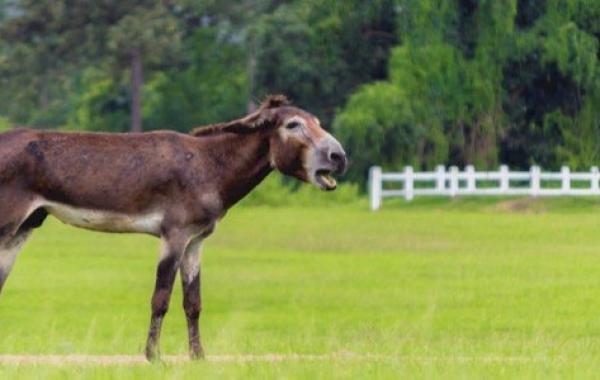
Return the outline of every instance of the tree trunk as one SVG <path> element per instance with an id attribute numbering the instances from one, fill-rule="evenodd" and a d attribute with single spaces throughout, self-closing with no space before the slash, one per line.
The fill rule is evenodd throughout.
<path id="1" fill-rule="evenodd" d="M 255 81 L 256 65 L 257 65 L 255 53 L 256 49 L 256 43 L 253 37 L 249 42 L 250 48 L 247 50 L 249 51 L 247 64 L 248 84 L 248 91 L 247 112 L 249 113 L 253 112 L 257 109 L 257 105 L 253 98 L 254 93 Z"/>
<path id="2" fill-rule="evenodd" d="M 141 111 L 142 99 L 143 72 L 140 49 L 132 49 L 131 56 L 131 132 L 142 132 L 142 127 Z"/>

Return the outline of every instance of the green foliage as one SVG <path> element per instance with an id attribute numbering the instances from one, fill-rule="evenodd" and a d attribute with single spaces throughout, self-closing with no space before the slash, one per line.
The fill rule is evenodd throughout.
<path id="1" fill-rule="evenodd" d="M 539 15 L 529 28 L 514 36 L 513 41 L 514 54 L 509 57 L 504 65 L 504 78 L 502 84 L 506 93 L 502 104 L 510 123 L 507 128 L 502 160 L 511 165 L 524 167 L 534 162 L 553 169 L 568 162 L 579 167 L 595 165 L 593 150 L 598 149 L 593 146 L 598 124 L 589 113 L 589 104 L 596 101 L 600 76 L 597 67 L 598 36 L 581 29 L 581 12 L 593 18 L 593 8 L 598 8 L 593 2 L 552 0 L 546 2 L 546 12 Z M 587 141 L 575 142 L 574 136 L 584 137 L 588 137 Z"/>
<path id="2" fill-rule="evenodd" d="M 376 163 L 396 170 L 408 164 L 430 169 L 434 164 L 460 165 L 473 164 L 481 168 L 494 167 L 500 161 L 516 167 L 525 167 L 537 163 L 550 168 L 559 166 L 566 161 L 577 167 L 597 164 L 600 129 L 597 106 L 600 81 L 598 65 L 600 9 L 597 2 L 574 0 L 529 1 L 519 0 L 449 2 L 436 0 L 400 0 L 398 22 L 402 43 L 393 50 L 389 65 L 388 82 L 369 85 L 357 91 L 337 117 L 335 123 L 343 137 L 343 142 L 354 152 L 351 178 L 365 181 L 367 167 Z M 382 115 L 385 108 L 402 110 L 394 115 L 393 125 L 402 125 L 410 144 L 395 144 L 381 151 L 390 138 L 367 122 L 369 111 Z M 341 125 L 353 125 L 343 133 Z M 351 117 L 360 122 L 349 122 Z"/>
<path id="3" fill-rule="evenodd" d="M 178 27 L 177 19 L 166 8 L 157 2 L 146 2 L 142 1 L 141 4 L 133 4 L 128 12 L 122 14 L 119 20 L 106 26 L 106 48 L 115 63 L 128 67 L 132 51 L 138 49 L 142 55 L 146 67 L 161 66 L 176 57 L 180 41 L 181 33 Z"/>
<path id="4" fill-rule="evenodd" d="M 386 83 L 377 83 L 365 86 L 353 95 L 349 101 L 345 111 L 338 114 L 334 126 L 334 134 L 342 140 L 348 155 L 351 159 L 349 175 L 349 179 L 359 182 L 364 178 L 370 165 L 381 165 L 387 168 L 392 167 L 399 163 L 414 164 L 418 162 L 419 147 L 414 142 L 422 138 L 429 131 L 414 122 L 415 118 L 407 102 L 408 97 L 402 88 Z M 429 157 L 435 161 L 437 155 L 445 155 L 444 146 L 440 147 L 432 143 L 432 153 Z M 430 141 L 435 142 L 435 136 L 432 132 Z"/>
<path id="5" fill-rule="evenodd" d="M 146 129 L 172 129 L 187 131 L 198 125 L 214 123 L 243 115 L 246 109 L 248 94 L 248 85 L 245 61 L 245 51 L 241 43 L 230 39 L 231 35 L 221 35 L 219 28 L 204 28 L 197 31 L 187 39 L 185 49 L 189 51 L 191 63 L 186 69 L 166 71 L 154 77 L 147 85 L 144 92 L 146 99 L 143 112 Z"/>
<path id="6" fill-rule="evenodd" d="M 6 131 L 12 127 L 12 125 L 9 119 L 5 117 L 0 115 L 0 132 Z"/>
<path id="7" fill-rule="evenodd" d="M 564 163 L 574 168 L 587 169 L 593 165 L 597 165 L 600 161 L 600 113 L 598 113 L 598 104 L 600 104 L 600 94 L 596 92 L 588 97 L 578 114 L 573 118 L 568 117 L 561 113 L 557 112 L 550 114 L 546 122 L 556 124 L 555 128 L 559 128 L 563 142 L 556 149 L 559 160 Z M 599 91 L 600 87 L 596 87 L 594 91 Z M 600 78 L 599 74 L 596 78 Z"/>
<path id="8" fill-rule="evenodd" d="M 286 93 L 299 105 L 319 116 L 325 126 L 329 126 L 336 108 L 346 100 L 352 91 L 365 82 L 384 79 L 386 75 L 386 66 L 390 48 L 398 41 L 395 32 L 395 11 L 394 2 L 390 0 L 380 0 L 367 2 L 360 0 L 343 1 L 321 0 L 292 1 L 278 7 L 271 13 L 259 18 L 249 31 L 251 55 L 253 65 L 253 93 L 261 96 L 270 93 Z"/>
<path id="9" fill-rule="evenodd" d="M 0 68 L 7 86 L 0 88 L 0 99 L 7 99 L 6 110 L 0 110 L 19 122 L 46 127 L 65 124 L 70 116 L 67 112 L 73 109 L 72 98 L 63 95 L 77 91 L 72 85 L 89 67 L 105 70 L 112 70 L 113 80 L 121 86 L 130 81 L 123 76 L 124 71 L 133 70 L 135 56 L 149 70 L 169 64 L 176 64 L 180 33 L 177 20 L 164 4 L 146 0 L 123 0 L 116 2 L 74 2 L 63 0 L 48 2 L 23 0 L 0 4 L 1 11 L 11 14 L 0 25 L 1 46 Z M 131 79 L 131 88 L 139 88 L 143 83 Z M 10 94 L 16 91 L 18 98 L 12 98 Z M 135 102 L 129 102 L 133 114 Z"/>
<path id="10" fill-rule="evenodd" d="M 68 129 L 74 130 L 101 131 L 124 132 L 128 130 L 129 118 L 129 103 L 127 94 L 123 88 L 109 75 L 105 72 L 92 68 L 88 68 L 83 74 L 80 80 L 79 87 L 81 92 L 77 95 L 73 101 L 73 112 L 69 113 L 69 117 L 66 125 Z"/>
<path id="11" fill-rule="evenodd" d="M 586 89 L 594 83 L 598 61 L 596 54 L 598 50 L 598 42 L 596 38 L 578 29 L 575 23 L 571 22 L 567 22 L 559 28 L 554 30 L 548 37 L 543 40 L 542 44 L 544 52 L 542 62 L 546 64 L 550 62 L 555 62 L 562 74 L 573 79 L 576 84 L 582 89 Z"/>

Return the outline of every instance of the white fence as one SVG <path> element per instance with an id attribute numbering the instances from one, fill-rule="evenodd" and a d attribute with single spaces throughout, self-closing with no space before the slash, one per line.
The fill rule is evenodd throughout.
<path id="1" fill-rule="evenodd" d="M 448 196 L 452 197 L 464 195 L 475 196 L 498 195 L 561 196 L 589 196 L 600 195 L 599 181 L 600 177 L 598 167 L 592 167 L 590 172 L 571 172 L 567 166 L 562 167 L 560 172 L 544 172 L 537 166 L 532 166 L 529 171 L 510 171 L 508 167 L 504 165 L 497 171 L 476 172 L 473 166 L 467 166 L 464 171 L 459 171 L 458 167 L 452 166 L 448 170 L 443 166 L 438 166 L 435 171 L 427 172 L 414 172 L 412 167 L 408 166 L 400 173 L 383 173 L 380 167 L 371 167 L 369 175 L 370 205 L 372 210 L 378 210 L 381 206 L 383 198 L 390 197 L 404 197 L 408 202 L 416 196 Z M 402 183 L 399 187 L 391 189 L 383 186 L 388 182 Z"/>

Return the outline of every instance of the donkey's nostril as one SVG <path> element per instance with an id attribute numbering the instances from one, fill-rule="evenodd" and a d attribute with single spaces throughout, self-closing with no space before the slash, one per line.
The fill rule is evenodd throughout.
<path id="1" fill-rule="evenodd" d="M 341 163 L 343 160 L 343 156 L 339 153 L 335 152 L 331 152 L 329 156 L 329 159 L 333 162 L 337 163 Z"/>
<path id="2" fill-rule="evenodd" d="M 341 174 L 345 173 L 346 165 L 346 158 L 345 153 L 337 151 L 331 151 L 329 154 L 329 158 L 330 162 L 334 163 L 336 167 L 335 169 L 336 173 Z"/>
<path id="3" fill-rule="evenodd" d="M 337 174 L 342 174 L 345 172 L 347 164 L 347 159 L 346 154 L 343 149 L 339 142 L 332 137 L 323 140 L 322 148 L 320 150 L 320 160 L 327 161 L 322 163 L 327 166 Z"/>

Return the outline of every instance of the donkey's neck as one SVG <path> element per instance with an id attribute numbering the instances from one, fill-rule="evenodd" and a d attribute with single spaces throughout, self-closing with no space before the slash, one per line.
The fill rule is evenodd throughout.
<path id="1" fill-rule="evenodd" d="M 269 137 L 268 133 L 258 132 L 238 134 L 229 133 L 216 136 L 212 142 L 216 145 L 210 150 L 220 169 L 220 174 L 218 180 L 223 206 L 227 209 L 234 205 L 251 191 L 273 170 L 270 160 Z"/>

